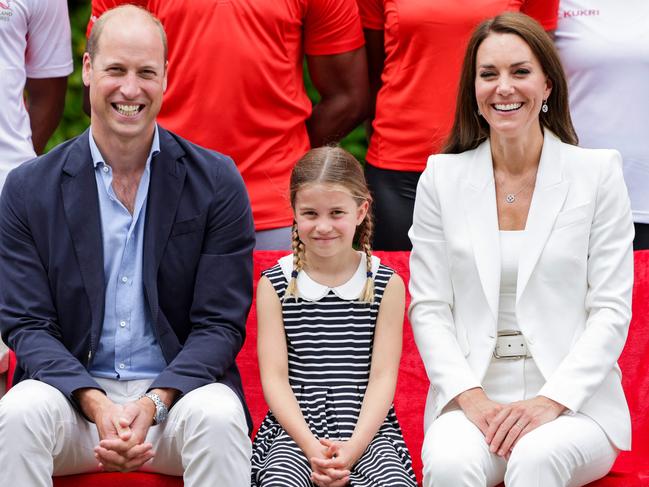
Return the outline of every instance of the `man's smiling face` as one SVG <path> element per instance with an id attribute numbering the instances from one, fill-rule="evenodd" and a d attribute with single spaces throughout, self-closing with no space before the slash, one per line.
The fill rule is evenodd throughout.
<path id="1" fill-rule="evenodd" d="M 93 133 L 100 137 L 117 137 L 123 142 L 152 135 L 156 117 L 160 109 L 167 81 L 164 47 L 158 27 L 143 13 L 129 9 L 128 16 L 122 12 L 116 13 L 106 21 L 100 36 L 96 53 L 92 59 L 88 54 L 84 54 L 83 71 L 83 81 L 89 88 Z"/>

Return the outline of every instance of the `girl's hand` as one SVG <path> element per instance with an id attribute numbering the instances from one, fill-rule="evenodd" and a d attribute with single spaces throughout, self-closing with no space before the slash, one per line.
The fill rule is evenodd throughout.
<path id="1" fill-rule="evenodd" d="M 312 471 L 311 479 L 314 484 L 319 487 L 344 487 L 349 481 L 349 470 L 326 466 L 331 457 L 331 452 L 329 447 L 314 438 L 314 444 L 304 451 L 309 461 Z"/>
<path id="2" fill-rule="evenodd" d="M 515 445 L 523 436 L 536 428 L 557 418 L 566 409 L 563 405 L 543 396 L 537 396 L 531 399 L 513 403 L 503 407 L 490 424 L 485 438 L 490 447 L 490 451 L 503 457 L 507 457 Z"/>
<path id="3" fill-rule="evenodd" d="M 490 426 L 494 421 L 503 408 L 503 405 L 489 399 L 482 388 L 474 388 L 463 392 L 456 397 L 456 401 L 469 420 L 475 424 L 486 437 Z"/>
<path id="4" fill-rule="evenodd" d="M 320 439 L 320 444 L 324 448 L 325 458 L 312 458 L 312 465 L 315 467 L 312 479 L 316 485 L 320 485 L 328 487 L 339 487 L 347 485 L 349 481 L 349 475 L 352 467 L 356 462 L 360 456 L 355 450 L 349 441 L 334 441 L 326 439 Z"/>

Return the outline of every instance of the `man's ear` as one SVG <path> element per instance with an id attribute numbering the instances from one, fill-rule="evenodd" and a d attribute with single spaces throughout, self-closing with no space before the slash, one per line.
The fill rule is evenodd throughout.
<path id="1" fill-rule="evenodd" d="M 92 66 L 92 61 L 90 57 L 89 53 L 85 52 L 83 56 L 82 65 L 82 79 L 85 86 L 89 88 Z"/>
<path id="2" fill-rule="evenodd" d="M 168 81 L 168 76 L 167 78 L 168 70 L 168 61 L 165 61 L 164 69 L 163 86 L 163 93 L 166 92 Z"/>

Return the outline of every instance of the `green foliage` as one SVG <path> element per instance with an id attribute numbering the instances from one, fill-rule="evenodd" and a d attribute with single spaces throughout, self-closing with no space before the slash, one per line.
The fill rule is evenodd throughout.
<path id="1" fill-rule="evenodd" d="M 72 33 L 72 45 L 75 68 L 73 74 L 69 77 L 65 108 L 63 118 L 58 128 L 47 145 L 47 150 L 83 132 L 89 124 L 89 119 L 82 111 L 83 95 L 83 85 L 81 77 L 81 63 L 86 41 L 86 29 L 90 14 L 90 0 L 69 0 L 68 4 L 71 21 Z M 359 126 L 353 131 L 341 142 L 341 146 L 350 152 L 360 161 L 364 161 L 367 146 L 364 126 Z M 317 102 L 319 96 L 312 83 L 305 68 L 305 81 L 308 93 L 313 102 Z"/>

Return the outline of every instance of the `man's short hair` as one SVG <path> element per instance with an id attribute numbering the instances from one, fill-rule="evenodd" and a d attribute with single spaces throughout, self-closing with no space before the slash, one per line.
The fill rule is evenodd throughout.
<path id="1" fill-rule="evenodd" d="M 136 5 L 129 4 L 113 8 L 103 13 L 94 23 L 87 41 L 86 52 L 90 55 L 91 62 L 99 51 L 99 41 L 104 27 L 106 23 L 113 14 L 124 9 L 136 8 L 145 13 L 157 27 L 160 33 L 164 51 L 164 61 L 167 62 L 168 50 L 167 37 L 163 26 L 160 20 L 150 12 L 144 8 Z"/>

